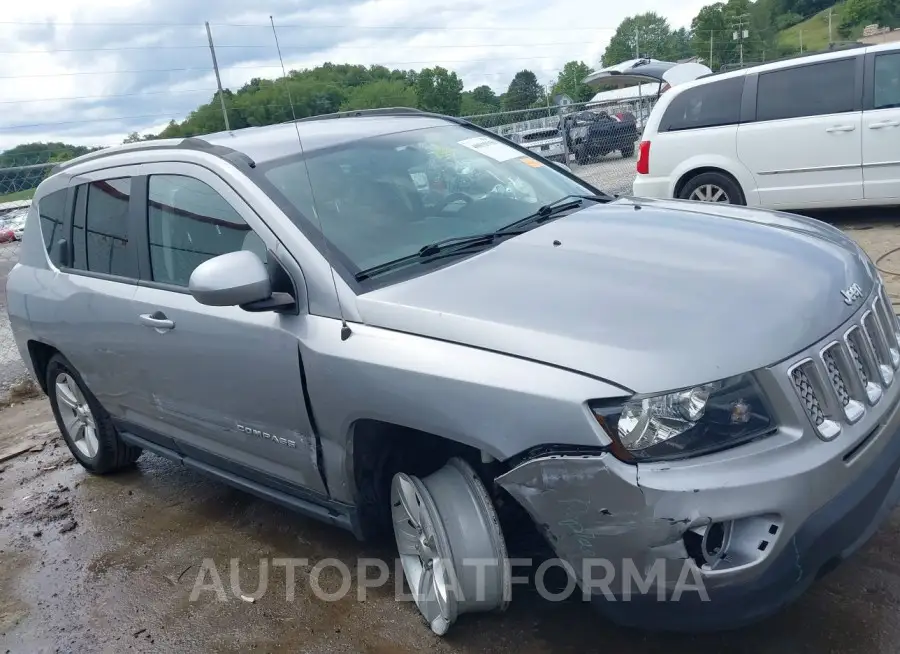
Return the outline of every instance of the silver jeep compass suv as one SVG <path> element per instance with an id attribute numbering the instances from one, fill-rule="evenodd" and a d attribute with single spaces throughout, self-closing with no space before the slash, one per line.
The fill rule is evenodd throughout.
<path id="1" fill-rule="evenodd" d="M 529 531 L 541 535 L 587 598 L 619 623 L 658 629 L 707 630 L 746 624 L 782 607 L 868 539 L 899 498 L 898 322 L 874 266 L 855 244 L 836 229 L 800 216 L 686 202 L 611 198 L 540 156 L 458 119 L 397 109 L 329 116 L 205 137 L 147 142 L 95 152 L 63 164 L 39 187 L 27 220 L 20 262 L 8 276 L 8 311 L 20 352 L 49 398 L 60 429 L 75 458 L 91 472 L 105 473 L 133 464 L 145 449 L 368 538 L 392 532 L 415 603 L 434 632 L 443 634 L 461 613 L 505 608 L 510 599 L 511 558 Z M 686 578 L 697 592 L 679 592 Z"/>

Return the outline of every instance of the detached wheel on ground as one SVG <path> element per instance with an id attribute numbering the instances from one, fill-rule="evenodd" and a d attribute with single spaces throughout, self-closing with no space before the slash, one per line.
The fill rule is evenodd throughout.
<path id="1" fill-rule="evenodd" d="M 46 386 L 52 410 L 61 434 L 76 460 L 89 471 L 96 474 L 105 474 L 130 466 L 139 458 L 142 449 L 123 443 L 108 414 L 90 392 L 73 366 L 61 355 L 57 354 L 52 357 L 47 367 Z"/>
<path id="2" fill-rule="evenodd" d="M 695 176 L 686 182 L 677 196 L 681 199 L 705 202 L 724 203 L 738 205 L 745 205 L 745 199 L 739 185 L 730 176 L 716 172 L 706 172 Z"/>
<path id="3" fill-rule="evenodd" d="M 488 493 L 474 469 L 461 458 L 453 458 L 443 468 L 423 479 L 400 472 L 394 476 L 391 491 L 392 514 L 396 541 L 405 577 L 418 609 L 435 634 L 443 636 L 460 614 L 504 610 L 509 602 L 511 590 L 511 569 L 499 521 Z"/>

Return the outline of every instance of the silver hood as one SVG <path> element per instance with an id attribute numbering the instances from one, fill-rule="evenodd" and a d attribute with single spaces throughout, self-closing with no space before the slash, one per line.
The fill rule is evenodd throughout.
<path id="1" fill-rule="evenodd" d="M 868 297 L 878 276 L 859 248 L 840 231 L 821 222 L 797 216 L 728 206 L 640 199 L 592 206 L 507 240 L 496 247 L 425 275 L 359 296 L 360 315 L 367 324 L 479 347 L 552 364 L 606 379 L 636 392 L 659 392 L 707 382 L 774 364 L 826 336 L 853 315 L 862 303 L 846 304 L 840 292 L 857 282 Z"/>

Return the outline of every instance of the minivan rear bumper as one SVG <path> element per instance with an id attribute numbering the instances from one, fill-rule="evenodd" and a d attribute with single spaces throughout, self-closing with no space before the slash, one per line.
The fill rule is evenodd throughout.
<path id="1" fill-rule="evenodd" d="M 633 183 L 633 195 L 637 197 L 653 198 L 658 199 L 671 199 L 672 196 L 668 177 L 654 177 L 647 175 L 637 175 Z"/>

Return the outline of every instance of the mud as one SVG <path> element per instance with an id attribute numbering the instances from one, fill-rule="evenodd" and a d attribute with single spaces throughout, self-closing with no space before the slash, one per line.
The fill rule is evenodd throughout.
<path id="1" fill-rule="evenodd" d="M 463 616 L 443 640 L 430 634 L 410 602 L 395 602 L 393 569 L 387 586 L 367 590 L 366 601 L 358 601 L 357 560 L 361 557 L 392 559 L 393 553 L 359 544 L 350 534 L 304 518 L 144 452 L 134 470 L 106 477 L 92 477 L 74 463 L 56 430 L 45 399 L 16 404 L 0 412 L 0 452 L 25 451 L 0 465 L 0 652 L 278 652 L 404 654 L 408 652 L 544 654 L 548 653 L 625 652 L 632 654 L 696 654 L 700 652 L 751 654 L 897 653 L 900 641 L 900 513 L 896 513 L 866 546 L 788 609 L 762 624 L 736 632 L 693 637 L 641 633 L 612 627 L 577 598 L 549 603 L 527 586 L 515 586 L 511 608 L 504 614 Z M 899 230 L 877 223 L 850 232 L 875 255 L 900 246 Z M 317 599 L 312 590 L 314 578 L 327 593 L 337 590 L 341 580 L 332 566 L 316 577 L 316 566 L 329 559 L 339 560 L 354 573 L 351 592 L 334 603 Z M 296 567 L 295 597 L 289 601 L 287 569 L 272 564 L 273 558 L 306 558 L 307 563 Z M 224 602 L 209 588 L 191 598 L 197 582 L 210 583 L 210 560 L 222 580 Z M 889 279 L 892 298 L 900 301 L 900 276 Z M 264 568 L 268 573 L 267 591 L 255 597 Z M 229 560 L 239 559 L 236 579 L 231 578 Z M 884 261 L 900 270 L 899 254 Z"/>

